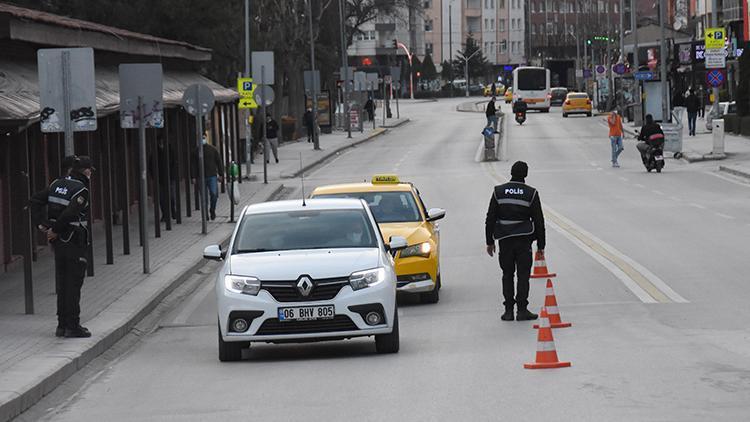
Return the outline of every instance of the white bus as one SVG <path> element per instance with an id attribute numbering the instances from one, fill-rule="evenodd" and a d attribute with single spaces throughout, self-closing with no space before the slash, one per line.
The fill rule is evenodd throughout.
<path id="1" fill-rule="evenodd" d="M 527 105 L 529 110 L 535 109 L 544 112 L 548 112 L 550 107 L 551 94 L 550 89 L 550 70 L 542 67 L 519 67 L 513 70 L 513 90 L 512 92 L 514 104 L 520 97 Z"/>

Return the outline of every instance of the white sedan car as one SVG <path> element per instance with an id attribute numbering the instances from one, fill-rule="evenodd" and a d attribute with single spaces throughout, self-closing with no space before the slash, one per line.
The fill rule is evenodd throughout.
<path id="1" fill-rule="evenodd" d="M 396 306 L 396 279 L 391 252 L 406 248 L 406 239 L 393 236 L 389 244 L 385 244 L 367 204 L 360 199 L 311 199 L 304 203 L 300 200 L 271 202 L 251 205 L 243 210 L 226 251 L 215 245 L 205 248 L 203 257 L 224 262 L 217 279 L 219 360 L 232 361 L 242 359 L 242 349 L 249 347 L 251 342 L 300 342 L 374 336 L 378 353 L 396 353 L 399 349 L 399 333 Z"/>

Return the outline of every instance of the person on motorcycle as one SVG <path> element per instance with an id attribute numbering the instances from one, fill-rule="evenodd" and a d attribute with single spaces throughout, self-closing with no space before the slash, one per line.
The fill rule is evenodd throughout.
<path id="1" fill-rule="evenodd" d="M 658 147 L 663 145 L 664 141 L 664 134 L 659 124 L 654 122 L 652 114 L 647 114 L 645 118 L 645 123 L 642 127 L 638 136 L 638 141 L 637 148 L 640 152 L 643 163 L 646 164 L 647 160 L 647 156 L 650 147 Z"/>
<path id="2" fill-rule="evenodd" d="M 524 114 L 524 116 L 527 111 L 528 106 L 527 105 L 523 100 L 522 98 L 518 98 L 513 104 L 513 113 L 522 113 Z"/>

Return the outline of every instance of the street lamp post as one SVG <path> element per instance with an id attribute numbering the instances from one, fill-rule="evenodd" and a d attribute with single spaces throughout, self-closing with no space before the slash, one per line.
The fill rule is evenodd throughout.
<path id="1" fill-rule="evenodd" d="M 479 48 L 467 58 L 464 58 L 465 62 L 465 77 L 466 83 L 465 96 L 469 98 L 469 74 L 468 72 L 469 62 L 471 59 L 473 57 L 480 52 L 481 52 L 481 48 Z"/>
<path id="2" fill-rule="evenodd" d="M 659 3 L 660 37 L 661 35 L 660 46 L 660 53 L 659 57 L 661 72 L 662 100 L 662 122 L 667 122 L 671 121 L 669 111 L 669 99 L 667 75 L 667 66 L 666 68 L 667 58 L 665 33 L 666 17 L 666 1 L 662 0 Z M 716 0 L 714 0 L 714 4 L 716 4 Z"/>
<path id="3" fill-rule="evenodd" d="M 343 102 L 344 102 L 342 110 L 344 113 L 345 123 L 348 134 L 348 138 L 351 138 L 351 125 L 349 113 L 348 94 L 348 73 L 349 75 L 345 36 L 345 32 L 346 24 L 344 18 L 345 14 L 344 11 L 344 0 L 339 0 L 339 10 L 341 29 L 341 45 L 342 67 L 344 71 L 344 75 L 342 75 L 342 86 Z"/>
<path id="4" fill-rule="evenodd" d="M 578 72 L 580 71 L 582 72 L 580 65 L 580 49 L 579 38 L 572 32 L 574 31 L 569 31 L 569 35 L 571 35 L 574 39 L 576 43 L 576 57 L 575 72 L 576 88 L 580 87 L 580 84 L 578 78 Z"/>
<path id="5" fill-rule="evenodd" d="M 245 16 L 245 63 L 244 76 L 247 78 L 251 77 L 250 72 L 251 72 L 250 67 L 250 0 L 245 0 L 244 8 Z M 246 176 L 249 180 L 251 176 L 251 170 L 252 152 L 251 148 L 252 142 L 252 130 L 249 119 L 250 112 L 248 111 L 245 121 L 245 139 Z"/>
<path id="6" fill-rule="evenodd" d="M 397 46 L 401 48 L 406 52 L 409 64 L 410 74 L 410 97 L 413 101 L 414 97 L 413 73 L 412 65 L 412 61 L 413 55 L 407 47 L 402 43 L 398 42 Z"/>

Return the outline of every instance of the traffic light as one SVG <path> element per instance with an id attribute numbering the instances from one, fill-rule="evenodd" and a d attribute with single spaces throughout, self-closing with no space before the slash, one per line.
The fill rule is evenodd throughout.
<path id="1" fill-rule="evenodd" d="M 398 48 L 398 44 L 396 39 L 393 39 L 392 42 L 392 47 L 393 49 L 397 49 Z"/>
<path id="2" fill-rule="evenodd" d="M 421 73 L 422 72 L 418 71 L 417 70 L 416 75 L 418 78 L 421 77 Z"/>
<path id="3" fill-rule="evenodd" d="M 587 45 L 591 45 L 592 43 L 593 42 L 589 39 L 586 40 Z"/>

